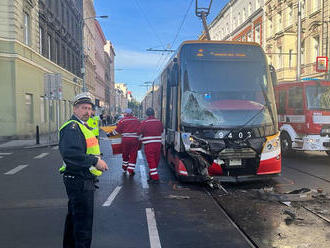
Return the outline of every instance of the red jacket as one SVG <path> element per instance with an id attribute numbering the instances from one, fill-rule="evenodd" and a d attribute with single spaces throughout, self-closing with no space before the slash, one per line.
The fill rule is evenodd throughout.
<path id="1" fill-rule="evenodd" d="M 142 142 L 143 144 L 154 143 L 161 143 L 163 128 L 162 122 L 154 117 L 155 116 L 149 116 L 146 120 L 142 121 L 141 125 L 140 126 L 140 132 L 139 132 L 142 136 Z"/>
<path id="2" fill-rule="evenodd" d="M 123 136 L 121 137 L 133 137 L 138 138 L 138 134 L 140 126 L 140 121 L 135 117 L 131 115 L 126 115 L 125 117 L 120 120 L 116 128 L 113 132 L 114 134 L 119 133 Z"/>

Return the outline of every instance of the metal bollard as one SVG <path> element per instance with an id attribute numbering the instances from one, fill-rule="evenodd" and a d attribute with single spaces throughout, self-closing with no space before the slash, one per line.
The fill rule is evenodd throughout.
<path id="1" fill-rule="evenodd" d="M 39 131 L 39 127 L 37 124 L 36 129 L 36 144 L 40 144 L 40 140 Z"/>

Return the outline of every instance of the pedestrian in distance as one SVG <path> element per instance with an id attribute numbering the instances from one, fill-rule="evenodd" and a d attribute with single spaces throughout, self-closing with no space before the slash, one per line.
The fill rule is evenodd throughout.
<path id="1" fill-rule="evenodd" d="M 68 211 L 65 222 L 63 244 L 63 248 L 87 248 L 91 247 L 92 235 L 93 213 L 94 203 L 94 196 L 96 177 L 101 175 L 103 171 L 109 170 L 106 162 L 100 158 L 100 149 L 98 141 L 91 129 L 86 123 L 91 116 L 93 103 L 92 99 L 88 93 L 81 93 L 75 97 L 73 109 L 74 113 L 69 121 L 63 124 L 59 131 L 59 150 L 63 159 L 63 164 L 59 171 L 63 174 L 63 179 L 68 198 Z"/>
<path id="2" fill-rule="evenodd" d="M 116 135 L 121 133 L 122 139 L 122 160 L 123 158 L 122 167 L 123 171 L 129 173 L 129 175 L 135 175 L 135 169 L 139 144 L 139 139 L 138 133 L 140 125 L 140 121 L 135 117 L 133 115 L 132 110 L 128 108 L 124 111 L 124 116 L 118 123 L 116 129 L 111 132 L 107 134 L 108 137 Z"/>
<path id="3" fill-rule="evenodd" d="M 95 115 L 95 105 L 93 105 L 91 117 L 88 119 L 87 123 L 90 128 L 92 128 L 92 131 L 98 140 L 99 137 L 99 129 L 100 121 L 100 117 Z"/>
<path id="4" fill-rule="evenodd" d="M 161 143 L 162 139 L 163 127 L 161 121 L 155 118 L 155 112 L 153 108 L 148 108 L 146 111 L 147 119 L 141 122 L 139 134 L 141 135 L 142 144 L 144 145 L 144 150 L 146 158 L 149 168 L 149 176 L 148 183 L 159 183 L 158 165 L 160 160 L 161 150 Z"/>

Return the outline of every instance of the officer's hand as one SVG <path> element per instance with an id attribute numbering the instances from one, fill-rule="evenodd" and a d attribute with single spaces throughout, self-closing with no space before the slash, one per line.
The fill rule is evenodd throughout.
<path id="1" fill-rule="evenodd" d="M 97 164 L 96 163 L 96 168 L 102 171 L 104 171 L 108 170 L 108 167 L 105 161 L 99 158 Z"/>

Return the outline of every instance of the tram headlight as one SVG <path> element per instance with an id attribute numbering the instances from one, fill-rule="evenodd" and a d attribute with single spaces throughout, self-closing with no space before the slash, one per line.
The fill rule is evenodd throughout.
<path id="1" fill-rule="evenodd" d="M 280 133 L 278 133 L 275 135 L 266 137 L 266 141 L 263 147 L 262 156 L 262 158 L 268 158 L 277 157 L 280 153 Z"/>
<path id="2" fill-rule="evenodd" d="M 191 138 L 192 140 L 191 133 L 182 133 L 181 135 L 182 141 L 186 151 L 188 151 L 190 148 L 191 142 L 192 144 Z"/>

